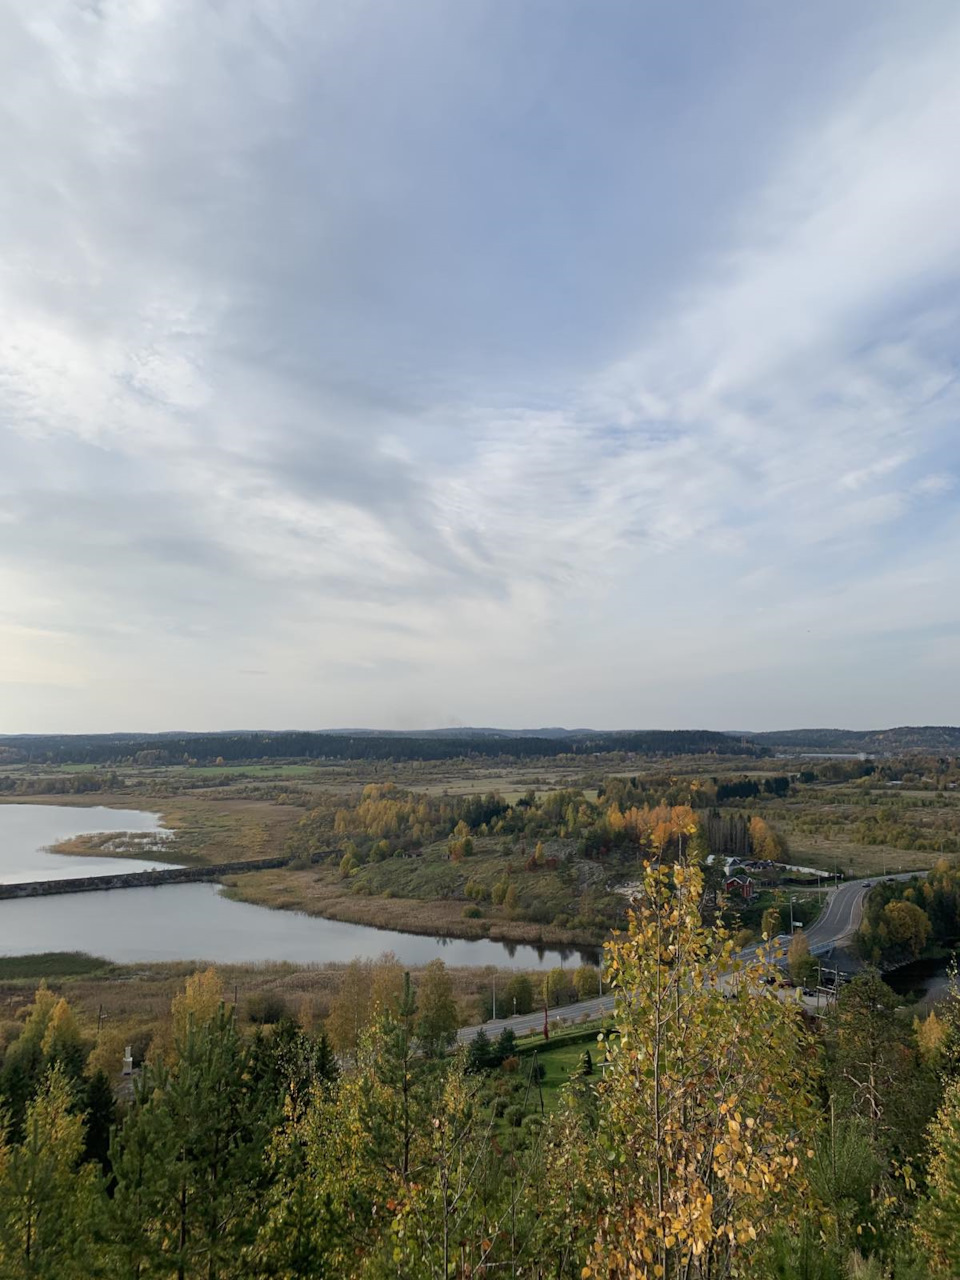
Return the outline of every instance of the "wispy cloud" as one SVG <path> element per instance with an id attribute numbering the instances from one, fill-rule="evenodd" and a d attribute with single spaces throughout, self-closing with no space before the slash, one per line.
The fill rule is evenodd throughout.
<path id="1" fill-rule="evenodd" d="M 675 724 L 958 718 L 942 694 L 942 628 L 960 625 L 954 587 L 960 544 L 957 514 L 960 173 L 950 159 L 960 124 L 960 24 L 951 5 L 809 10 L 738 31 L 728 63 L 716 63 L 713 25 L 692 33 L 668 10 L 656 34 L 625 4 L 584 25 L 576 3 L 504 13 L 479 0 L 460 5 L 371 3 L 318 15 L 306 3 L 38 4 L 0 15 L 0 162 L 13 180 L 0 216 L 0 664 L 4 667 L 0 728 L 480 721 Z M 891 691 L 882 636 L 896 633 L 899 659 L 914 666 L 910 705 Z"/>

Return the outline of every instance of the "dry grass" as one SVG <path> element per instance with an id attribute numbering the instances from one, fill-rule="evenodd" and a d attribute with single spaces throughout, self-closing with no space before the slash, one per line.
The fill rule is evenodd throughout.
<path id="1" fill-rule="evenodd" d="M 903 871 L 926 871 L 933 867 L 938 855 L 922 851 L 904 850 L 882 845 L 872 846 L 862 845 L 843 840 L 803 834 L 790 837 L 790 860 L 795 863 L 830 871 L 839 870 L 857 878 Z"/>
<path id="2" fill-rule="evenodd" d="M 94 973 L 56 975 L 55 964 L 42 964 L 48 958 L 38 957 L 47 985 L 70 1002 L 87 1037 L 98 1040 L 111 1061 L 105 1064 L 109 1070 L 118 1070 L 124 1043 L 139 1043 L 143 1049 L 169 1017 L 170 1002 L 198 966 L 186 962 L 128 966 L 105 965 Z M 275 964 L 217 967 L 227 1003 L 236 1005 L 242 1021 L 246 1026 L 246 1008 L 252 997 L 268 994 L 281 997 L 289 1013 L 314 1030 L 319 1030 L 341 986 L 346 965 L 331 964 L 320 967 Z M 488 967 L 449 968 L 449 972 L 462 1023 L 469 1024 L 480 1020 L 479 996 L 489 991 L 493 974 L 503 984 L 518 971 Z M 33 999 L 39 979 L 35 976 L 0 980 L 0 1046 L 14 1034 Z M 415 986 L 423 967 L 414 967 L 410 970 Z M 535 983 L 543 977 L 531 971 L 530 977 Z"/>
<path id="3" fill-rule="evenodd" d="M 175 833 L 172 839 L 150 851 L 149 856 L 158 860 L 187 864 L 206 864 L 255 859 L 276 855 L 282 851 L 291 830 L 303 815 L 303 809 L 266 800 L 243 798 L 231 799 L 222 795 L 191 795 L 97 794 L 77 796 L 29 796 L 12 798 L 8 803 L 49 804 L 89 807 L 102 806 L 117 809 L 134 809 L 160 813 L 164 825 Z M 104 836 L 88 835 L 70 839 L 55 847 L 59 853 L 106 856 L 111 850 L 101 848 Z M 143 857 L 143 849 L 131 849 L 129 856 Z M 116 840 L 114 834 L 105 839 Z"/>
<path id="4" fill-rule="evenodd" d="M 481 938 L 527 944 L 596 946 L 597 938 L 589 932 L 511 919 L 504 909 L 484 904 L 485 918 L 469 919 L 463 917 L 464 899 L 432 899 L 357 895 L 352 892 L 350 881 L 342 880 L 336 868 L 321 866 L 303 870 L 291 869 L 255 872 L 239 877 L 227 877 L 228 895 L 244 901 L 275 908 L 299 910 L 309 914 L 346 922 L 426 935 L 466 938 Z"/>

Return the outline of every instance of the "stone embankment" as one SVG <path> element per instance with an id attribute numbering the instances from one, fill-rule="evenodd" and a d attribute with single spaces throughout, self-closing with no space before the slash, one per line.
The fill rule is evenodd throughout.
<path id="1" fill-rule="evenodd" d="M 114 889 L 153 886 L 175 883 L 217 881 L 223 876 L 284 867 L 290 863 L 289 857 L 272 857 L 259 859 L 201 866 L 170 867 L 161 869 L 135 872 L 119 872 L 115 874 L 8 884 L 0 884 L 0 899 L 22 898 Z"/>

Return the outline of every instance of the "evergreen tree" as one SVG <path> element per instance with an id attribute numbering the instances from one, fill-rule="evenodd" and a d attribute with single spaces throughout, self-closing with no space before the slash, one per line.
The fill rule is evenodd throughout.
<path id="1" fill-rule="evenodd" d="M 83 1105 L 85 1116 L 85 1141 L 83 1159 L 98 1162 L 104 1174 L 109 1173 L 109 1152 L 112 1128 L 116 1119 L 116 1103 L 110 1082 L 105 1072 L 99 1070 L 84 1084 Z"/>
<path id="2" fill-rule="evenodd" d="M 245 1276 L 281 1277 L 285 1280 L 325 1280 L 342 1275 L 342 1255 L 338 1252 L 349 1240 L 345 1227 L 346 1215 L 340 1212 L 331 1187 L 315 1177 L 311 1168 L 311 1131 L 315 1117 L 311 1112 L 297 1114 L 291 1098 L 282 1125 L 275 1131 L 268 1154 L 268 1169 L 262 1219 L 256 1239 L 244 1255 L 248 1266 Z"/>
<path id="3" fill-rule="evenodd" d="M 75 1111 L 71 1087 L 61 1066 L 52 1068 L 44 1078 L 35 1099 L 26 1106 L 23 1140 L 12 1145 L 0 1145 L 0 1277 L 4 1280 L 86 1280 L 96 1272 L 91 1235 L 100 1189 L 93 1166 L 77 1167 L 84 1145 L 83 1120 Z"/>
<path id="4" fill-rule="evenodd" d="M 493 1046 L 493 1061 L 495 1065 L 500 1065 L 508 1058 L 516 1056 L 517 1052 L 516 1036 L 512 1028 L 504 1027 Z"/>
<path id="5" fill-rule="evenodd" d="M 249 1057 L 237 1031 L 234 1019 L 222 1006 L 217 1014 L 198 1028 L 190 1021 L 172 1066 L 160 1063 L 147 1068 L 133 1109 L 110 1151 L 117 1184 L 113 1201 L 113 1227 L 119 1254 L 128 1273 L 143 1276 L 176 1275 L 179 1280 L 202 1274 L 206 1280 L 236 1275 L 241 1249 L 256 1236 L 265 1171 L 264 1158 L 273 1110 L 272 1099 L 248 1073 Z"/>
<path id="6" fill-rule="evenodd" d="M 482 1027 L 470 1042 L 467 1049 L 466 1068 L 469 1074 L 479 1074 L 489 1069 L 492 1064 L 493 1056 L 493 1047 L 489 1037 Z"/>

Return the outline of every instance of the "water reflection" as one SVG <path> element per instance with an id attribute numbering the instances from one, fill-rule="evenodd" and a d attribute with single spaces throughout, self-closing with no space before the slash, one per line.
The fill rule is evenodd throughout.
<path id="1" fill-rule="evenodd" d="M 285 961 L 300 964 L 339 962 L 377 956 L 390 949 L 404 965 L 421 965 L 440 955 L 449 966 L 496 966 L 529 969 L 549 968 L 579 957 L 578 952 L 497 942 L 487 939 L 469 940 L 416 935 L 312 917 L 298 912 L 274 910 L 225 898 L 214 884 L 186 884 L 102 891 L 43 898 L 0 901 L 0 954 L 35 954 L 47 951 L 83 951 L 120 963 L 173 960 L 202 960 L 218 963 Z"/>
<path id="2" fill-rule="evenodd" d="M 238 902 L 222 896 L 217 885 L 183 884 L 0 901 L 0 955 L 38 954 L 47 951 L 82 951 L 120 963 L 179 960 L 237 963 L 284 961 L 304 965 L 375 957 L 391 949 L 403 964 L 421 965 L 440 955 L 451 966 L 487 966 L 539 969 L 597 959 L 596 951 L 536 946 L 482 939 L 472 940 L 411 934 L 335 921 Z M 160 818 L 155 814 L 90 806 L 0 805 L 0 880 L 7 882 L 64 878 L 148 869 L 169 864 L 132 859 L 63 856 L 51 853 L 43 847 L 78 834 L 106 831 L 160 833 Z"/>

